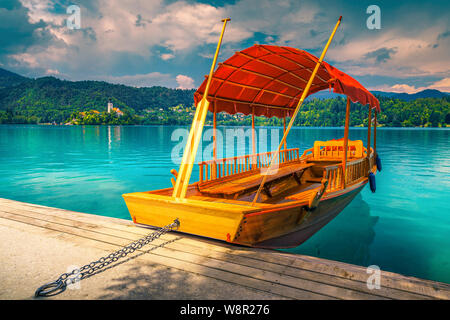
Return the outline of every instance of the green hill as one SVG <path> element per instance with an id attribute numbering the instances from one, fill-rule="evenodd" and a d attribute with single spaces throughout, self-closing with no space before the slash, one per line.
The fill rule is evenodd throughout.
<path id="1" fill-rule="evenodd" d="M 17 85 L 31 80 L 31 79 L 21 76 L 17 74 L 4 69 L 0 68 L 0 89 L 15 86 Z"/>
<path id="2" fill-rule="evenodd" d="M 64 123 L 70 121 L 77 124 L 180 124 L 187 125 L 191 123 L 194 111 L 193 104 L 193 94 L 195 90 L 184 90 L 161 87 L 138 88 L 98 81 L 69 81 L 48 77 L 29 79 L 0 68 L 0 123 Z M 376 94 L 381 104 L 382 111 L 378 118 L 380 126 L 393 126 L 400 127 L 421 126 L 444 127 L 450 124 L 450 96 L 430 97 L 408 100 Z M 345 116 L 345 99 L 340 97 L 325 99 L 310 98 L 301 109 L 294 125 L 303 126 L 343 126 Z M 360 126 L 367 125 L 367 107 L 352 103 L 350 126 Z M 229 125 L 251 125 L 251 116 L 221 114 L 218 115 L 218 124 Z M 256 125 L 282 125 L 282 120 L 275 118 L 256 117 Z M 106 113 L 108 99 L 123 112 L 123 116 Z M 212 115 L 208 114 L 207 123 L 211 125 Z"/>
<path id="3" fill-rule="evenodd" d="M 21 122 L 24 117 L 28 119 L 32 118 L 32 122 L 55 122 L 60 123 L 65 121 L 75 112 L 92 110 L 105 111 L 110 98 L 114 106 L 133 114 L 139 114 L 147 110 L 167 110 L 178 105 L 191 106 L 193 102 L 193 96 L 194 90 L 171 89 L 162 87 L 138 88 L 98 81 L 77 81 L 77 82 L 62 80 L 52 77 L 46 77 L 24 81 L 20 81 L 15 85 L 7 80 L 13 78 L 6 72 L 1 72 L 0 77 L 0 83 L 7 83 L 8 87 L 0 89 L 0 113 L 3 109 L 3 115 L 0 120 L 3 119 L 3 123 L 13 121 L 11 117 L 16 118 L 17 122 Z M 8 76 L 2 79 L 2 74 Z M 7 113 L 9 117 L 5 119 Z"/>

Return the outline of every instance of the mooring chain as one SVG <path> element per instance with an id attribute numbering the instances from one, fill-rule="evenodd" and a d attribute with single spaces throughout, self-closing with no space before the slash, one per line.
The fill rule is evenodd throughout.
<path id="1" fill-rule="evenodd" d="M 146 236 L 127 245 L 121 249 L 104 257 L 103 257 L 98 260 L 85 265 L 79 269 L 75 269 L 70 272 L 61 274 L 57 280 L 46 284 L 37 289 L 35 293 L 36 298 L 42 296 L 42 297 L 55 295 L 64 291 L 67 286 L 75 283 L 95 273 L 121 258 L 140 249 L 144 246 L 160 237 L 164 234 L 175 229 L 179 229 L 180 223 L 178 217 L 174 222 L 159 229 Z"/>

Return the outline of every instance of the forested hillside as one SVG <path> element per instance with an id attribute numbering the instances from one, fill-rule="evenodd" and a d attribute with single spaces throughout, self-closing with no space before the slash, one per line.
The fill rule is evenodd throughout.
<path id="1" fill-rule="evenodd" d="M 61 123 L 69 119 L 72 113 L 91 110 L 106 111 L 107 103 L 110 98 L 114 106 L 130 113 L 142 114 L 144 109 L 167 109 L 181 104 L 188 106 L 193 104 L 193 90 L 183 90 L 160 87 L 139 88 L 96 81 L 81 81 L 75 82 L 62 80 L 51 77 L 44 77 L 34 80 L 29 80 L 16 85 L 0 89 L 0 123 L 12 122 L 17 123 L 45 123 L 52 122 Z"/>
<path id="2" fill-rule="evenodd" d="M 139 88 L 96 81 L 81 81 L 75 82 L 62 80 L 52 77 L 33 79 L 25 78 L 0 68 L 0 124 L 13 123 L 23 124 L 52 123 L 62 124 L 69 122 L 77 124 L 190 124 L 195 110 L 193 106 L 193 94 L 195 90 L 185 90 L 160 87 Z M 377 94 L 381 104 L 382 111 L 378 118 L 380 126 L 401 127 L 444 127 L 450 124 L 450 96 L 444 94 L 440 97 L 415 99 L 410 101 Z M 341 97 L 327 99 L 310 99 L 303 106 L 294 125 L 303 126 L 343 126 L 345 117 L 345 99 Z M 367 106 L 352 104 L 350 122 L 351 127 L 367 125 Z M 251 125 L 251 116 L 231 115 L 222 113 L 218 115 L 218 124 L 231 125 Z M 256 117 L 256 125 L 282 125 L 282 120 L 275 118 Z M 108 99 L 123 112 L 122 116 L 106 113 Z M 212 115 L 208 114 L 207 123 L 211 123 Z M 430 92 L 435 96 L 436 92 Z"/>
<path id="3" fill-rule="evenodd" d="M 11 87 L 30 80 L 28 78 L 21 76 L 17 74 L 4 69 L 0 69 L 0 88 Z"/>
<path id="4" fill-rule="evenodd" d="M 444 127 L 450 124 L 450 97 L 417 99 L 409 102 L 401 100 L 378 96 L 381 106 L 382 111 L 378 116 L 378 125 L 390 127 Z M 335 127 L 344 125 L 346 101 L 343 97 L 329 99 L 312 99 L 304 104 L 298 115 L 294 125 L 299 126 Z M 351 103 L 350 126 L 367 126 L 368 108 L 357 103 Z M 233 116 L 221 115 L 217 117 L 220 124 L 236 125 L 241 124 L 251 125 L 251 117 Z M 282 119 L 272 118 L 256 117 L 255 123 L 258 125 L 275 125 L 282 126 Z"/>

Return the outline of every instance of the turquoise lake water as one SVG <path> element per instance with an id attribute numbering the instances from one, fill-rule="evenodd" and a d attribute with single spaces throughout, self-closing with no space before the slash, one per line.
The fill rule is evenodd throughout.
<path id="1" fill-rule="evenodd" d="M 450 283 L 450 129 L 395 129 L 379 128 L 377 136 L 377 145 L 383 169 L 377 176 L 377 192 L 372 194 L 367 186 L 340 215 L 302 245 L 288 251 L 365 266 L 378 265 L 381 269 L 417 277 Z M 174 131 L 185 127 L 143 126 L 118 127 L 98 126 L 73 127 L 69 126 L 27 126 L 1 125 L 0 130 L 0 197 L 77 211 L 130 219 L 121 194 L 130 192 L 151 190 L 170 186 L 170 169 L 179 167 L 172 162 L 171 154 L 180 144 L 180 140 L 172 141 Z M 294 128 L 288 139 L 288 147 L 298 147 L 302 150 L 312 147 L 314 140 L 325 140 L 343 137 L 343 128 Z M 367 139 L 367 129 L 351 128 L 350 139 Z M 265 128 L 272 136 L 281 138 L 282 129 Z M 237 155 L 249 150 L 248 144 L 234 148 Z M 198 169 L 195 165 L 191 181 L 198 180 Z M 219 128 L 226 137 L 226 129 Z"/>

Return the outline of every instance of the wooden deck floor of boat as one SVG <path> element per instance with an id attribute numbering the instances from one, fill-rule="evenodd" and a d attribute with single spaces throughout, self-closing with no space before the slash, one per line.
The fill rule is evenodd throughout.
<path id="1" fill-rule="evenodd" d="M 68 290 L 50 299 L 272 299 L 450 299 L 450 285 L 442 283 L 418 279 L 384 271 L 381 275 L 381 288 L 370 290 L 366 284 L 368 276 L 364 267 L 306 256 L 283 253 L 276 251 L 233 246 L 225 243 L 172 232 L 151 243 L 104 271 L 82 280 L 78 289 Z M 130 221 L 29 204 L 0 198 L 0 299 L 32 299 L 36 288 L 55 279 L 72 266 L 79 267 L 96 260 L 149 233 L 150 229 L 134 225 Z"/>

